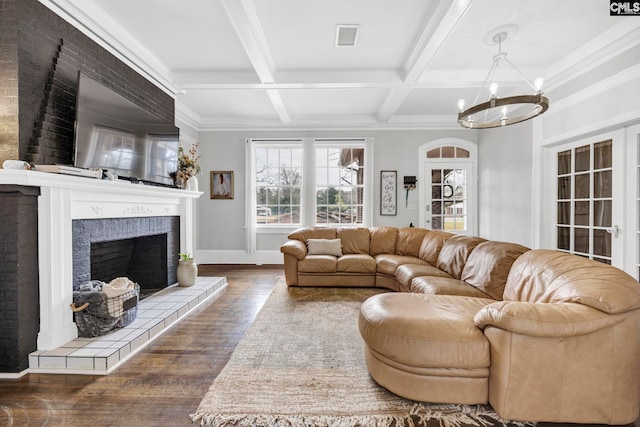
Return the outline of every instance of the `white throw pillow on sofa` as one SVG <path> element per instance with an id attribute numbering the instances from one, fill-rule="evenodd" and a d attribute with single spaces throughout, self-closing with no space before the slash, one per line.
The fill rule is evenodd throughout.
<path id="1" fill-rule="evenodd" d="M 307 239 L 308 255 L 324 255 L 343 256 L 342 249 L 341 239 Z"/>

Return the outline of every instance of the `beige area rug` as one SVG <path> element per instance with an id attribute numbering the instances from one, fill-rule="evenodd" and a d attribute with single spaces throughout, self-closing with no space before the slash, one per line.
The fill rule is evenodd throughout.
<path id="1" fill-rule="evenodd" d="M 490 407 L 482 406 L 420 404 L 394 395 L 375 383 L 368 374 L 363 355 L 364 343 L 358 331 L 357 321 L 360 304 L 368 297 L 381 292 L 373 289 L 337 288 L 289 288 L 280 279 L 273 292 L 237 347 L 227 364 L 215 380 L 191 419 L 203 425 L 217 426 L 323 427 L 460 426 L 526 425 L 502 421 Z"/>

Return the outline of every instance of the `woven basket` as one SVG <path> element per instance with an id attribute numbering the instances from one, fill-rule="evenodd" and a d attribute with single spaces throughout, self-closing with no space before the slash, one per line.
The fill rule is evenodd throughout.
<path id="1" fill-rule="evenodd" d="M 126 326 L 133 322 L 137 315 L 137 310 L 140 288 L 138 284 L 135 284 L 134 289 L 118 296 L 109 298 L 103 291 L 73 291 L 73 302 L 70 307 L 74 313 L 74 318 L 78 331 L 80 337 L 94 337 L 103 335 L 109 332 Z"/>

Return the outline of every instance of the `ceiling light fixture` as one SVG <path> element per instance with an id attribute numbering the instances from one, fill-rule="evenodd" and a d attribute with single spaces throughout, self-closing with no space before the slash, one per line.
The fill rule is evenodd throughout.
<path id="1" fill-rule="evenodd" d="M 502 52 L 502 43 L 514 34 L 517 29 L 513 24 L 495 29 L 484 37 L 486 44 L 498 44 L 498 54 L 493 57 L 493 63 L 474 101 L 474 105 L 465 110 L 465 102 L 463 98 L 458 101 L 459 112 L 458 117 L 458 123 L 463 127 L 475 129 L 482 129 L 506 126 L 531 119 L 545 112 L 549 106 L 549 100 L 542 93 L 543 78 L 536 78 L 533 83 L 526 79 L 522 73 L 508 60 L 506 52 Z M 497 93 L 499 85 L 495 80 L 498 65 L 503 61 L 510 65 L 535 93 L 500 98 Z M 489 97 L 488 101 L 478 104 L 479 96 L 488 89 Z"/>

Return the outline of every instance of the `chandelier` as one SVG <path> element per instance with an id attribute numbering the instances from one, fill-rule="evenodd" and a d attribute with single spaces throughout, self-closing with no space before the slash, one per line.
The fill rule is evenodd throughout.
<path id="1" fill-rule="evenodd" d="M 515 25 L 508 25 L 495 30 L 485 36 L 485 43 L 498 45 L 498 54 L 493 57 L 493 63 L 474 101 L 474 105 L 465 110 L 465 102 L 463 98 L 458 101 L 459 112 L 458 117 L 458 123 L 465 128 L 480 129 L 499 127 L 510 125 L 531 119 L 545 112 L 549 106 L 549 100 L 542 93 L 543 78 L 536 78 L 533 83 L 526 79 L 522 73 L 508 60 L 506 52 L 502 52 L 502 42 L 514 34 L 517 29 Z M 533 94 L 525 94 L 501 98 L 497 96 L 498 84 L 495 80 L 497 69 L 502 61 L 511 66 L 533 91 Z M 488 87 L 489 98 L 486 102 L 478 103 L 481 94 L 487 91 Z"/>

